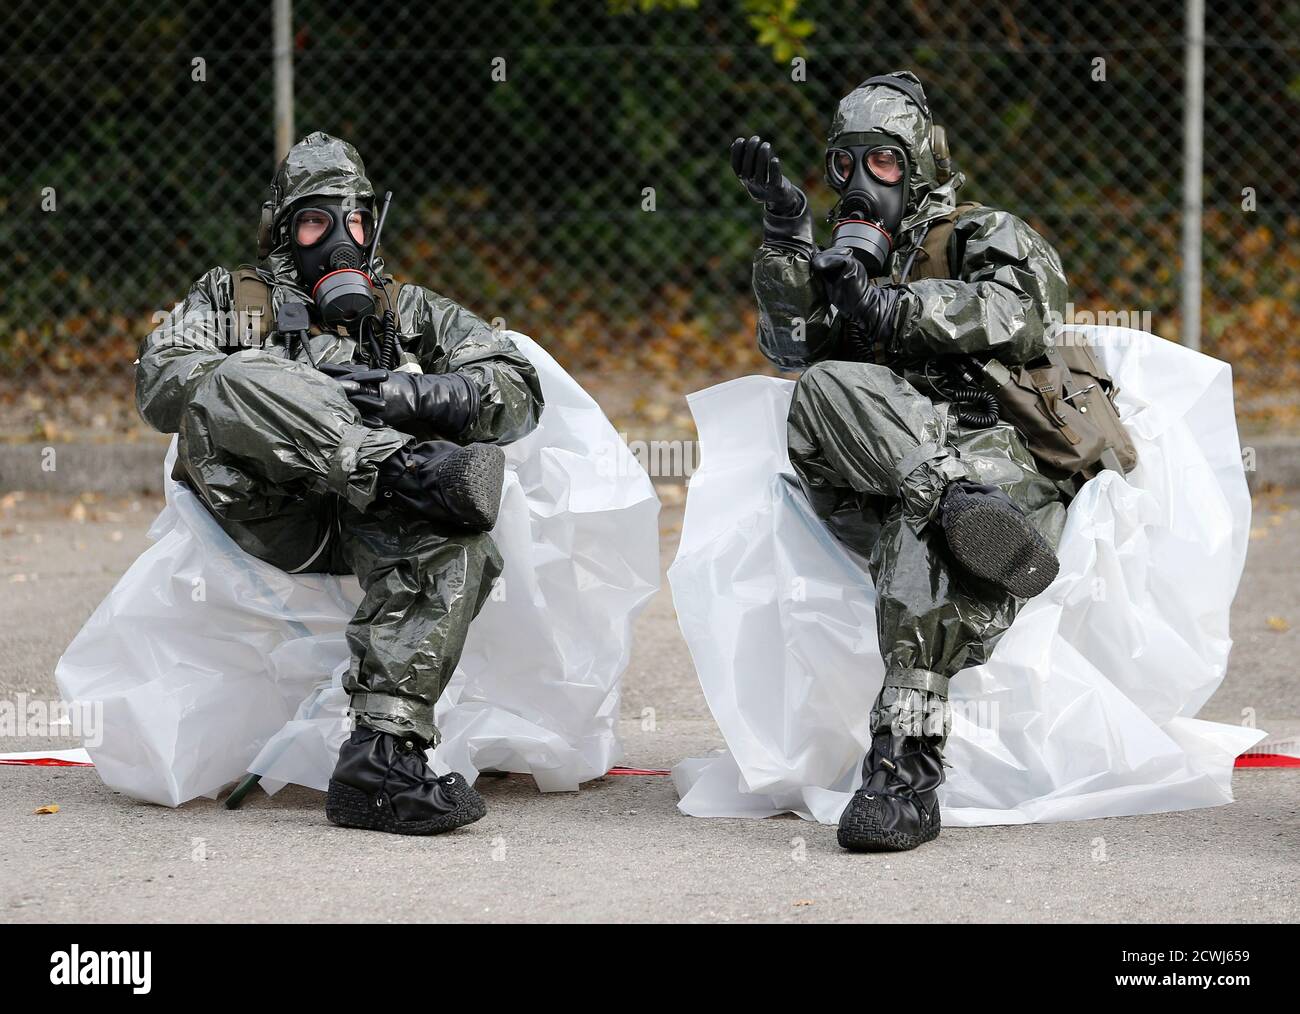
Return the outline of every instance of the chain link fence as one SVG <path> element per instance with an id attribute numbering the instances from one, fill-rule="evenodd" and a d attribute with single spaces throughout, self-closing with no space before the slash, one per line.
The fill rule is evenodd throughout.
<path id="1" fill-rule="evenodd" d="M 839 97 L 868 75 L 908 66 L 919 74 L 969 183 L 962 196 L 1013 211 L 1042 231 L 1062 252 L 1076 313 L 1120 314 L 1173 340 L 1179 339 L 1186 20 L 1183 0 L 1046 5 L 1028 0 L 847 5 L 821 0 L 592 0 L 484 5 L 433 3 L 383 9 L 322 0 L 292 7 L 295 135 L 323 129 L 356 143 L 377 186 L 396 194 L 383 245 L 391 269 L 540 339 L 626 425 L 687 426 L 682 392 L 767 367 L 755 349 L 748 265 L 760 235 L 759 214 L 732 177 L 725 154 L 733 136 L 759 133 L 774 140 L 785 167 L 823 212 L 831 202 L 820 176 L 826 129 Z M 0 165 L 0 247 L 9 270 L 0 309 L 0 436 L 52 439 L 89 429 L 116 435 L 139 427 L 130 399 L 134 353 L 156 310 L 169 308 L 207 267 L 252 261 L 258 212 L 276 163 L 272 5 L 9 0 L 3 24 L 6 157 Z M 1243 410 L 1275 421 L 1299 416 L 1300 230 L 1296 151 L 1300 150 L 1300 13 L 1293 4 L 1219 2 L 1206 13 L 1202 348 L 1233 363 Z"/>

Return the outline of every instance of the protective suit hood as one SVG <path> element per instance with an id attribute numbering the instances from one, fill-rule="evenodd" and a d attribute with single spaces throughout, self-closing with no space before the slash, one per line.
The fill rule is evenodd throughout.
<path id="1" fill-rule="evenodd" d="M 955 193 L 965 181 L 959 172 L 941 186 L 933 143 L 933 120 L 919 79 L 909 71 L 895 71 L 885 76 L 899 79 L 912 87 L 922 100 L 920 105 L 901 89 L 882 83 L 864 83 L 841 99 L 831 125 L 827 147 L 853 145 L 862 135 L 879 132 L 894 137 L 907 153 L 909 168 L 907 207 L 901 231 L 905 232 L 922 222 L 938 216 L 955 205 Z"/>
<path id="2" fill-rule="evenodd" d="M 267 198 L 271 219 L 272 241 L 266 264 L 278 282 L 296 285 L 298 281 L 287 228 L 291 211 L 296 203 L 307 197 L 351 197 L 362 203 L 374 203 L 375 191 L 366 174 L 363 162 L 354 145 L 319 131 L 310 134 L 291 148 L 277 170 Z M 382 264 L 376 260 L 376 271 L 382 273 Z"/>

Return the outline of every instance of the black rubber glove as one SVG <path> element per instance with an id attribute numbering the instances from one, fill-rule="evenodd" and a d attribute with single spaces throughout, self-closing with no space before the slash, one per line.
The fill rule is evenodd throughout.
<path id="1" fill-rule="evenodd" d="M 779 159 L 773 152 L 772 145 L 756 135 L 748 139 L 736 138 L 731 145 L 730 153 L 732 168 L 752 198 L 761 203 L 769 214 L 785 218 L 801 214 L 805 207 L 806 199 L 802 191 L 783 176 Z"/>
<path id="2" fill-rule="evenodd" d="M 888 344 L 894 337 L 902 287 L 889 285 L 871 285 L 865 268 L 852 251 L 845 247 L 834 247 L 817 253 L 811 260 L 812 270 L 821 278 L 830 301 L 842 315 L 861 326 L 867 339 L 873 343 Z"/>
<path id="3" fill-rule="evenodd" d="M 455 439 L 464 433 L 477 418 L 479 406 L 478 390 L 468 379 L 457 374 L 421 374 L 368 368 L 355 364 L 322 364 L 319 370 L 339 381 L 349 399 L 362 415 L 364 423 L 372 427 L 387 426 L 404 431 L 419 423 L 450 439 Z"/>

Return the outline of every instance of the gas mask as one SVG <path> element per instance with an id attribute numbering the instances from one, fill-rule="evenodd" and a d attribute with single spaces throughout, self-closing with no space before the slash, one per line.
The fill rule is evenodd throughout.
<path id="1" fill-rule="evenodd" d="M 879 131 L 852 135 L 856 143 L 829 148 L 826 154 L 826 180 L 840 197 L 833 213 L 833 245 L 850 248 L 867 269 L 869 278 L 883 274 L 904 216 L 908 195 L 909 166 L 906 151 L 897 139 Z"/>
<path id="2" fill-rule="evenodd" d="M 292 254 L 300 285 L 309 292 L 324 324 L 331 327 L 342 325 L 350 327 L 361 317 L 374 311 L 374 295 L 370 278 L 364 270 L 374 238 L 374 218 L 372 210 L 346 198 L 305 198 L 290 217 L 289 232 Z"/>

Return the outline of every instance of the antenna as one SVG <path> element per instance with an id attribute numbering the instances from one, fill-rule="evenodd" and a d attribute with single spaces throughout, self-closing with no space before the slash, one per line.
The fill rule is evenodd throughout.
<path id="1" fill-rule="evenodd" d="M 376 225 L 375 235 L 371 245 L 370 254 L 366 270 L 366 274 L 373 279 L 374 273 L 374 263 L 377 252 L 384 223 L 388 212 L 392 197 L 392 191 L 386 191 Z"/>

